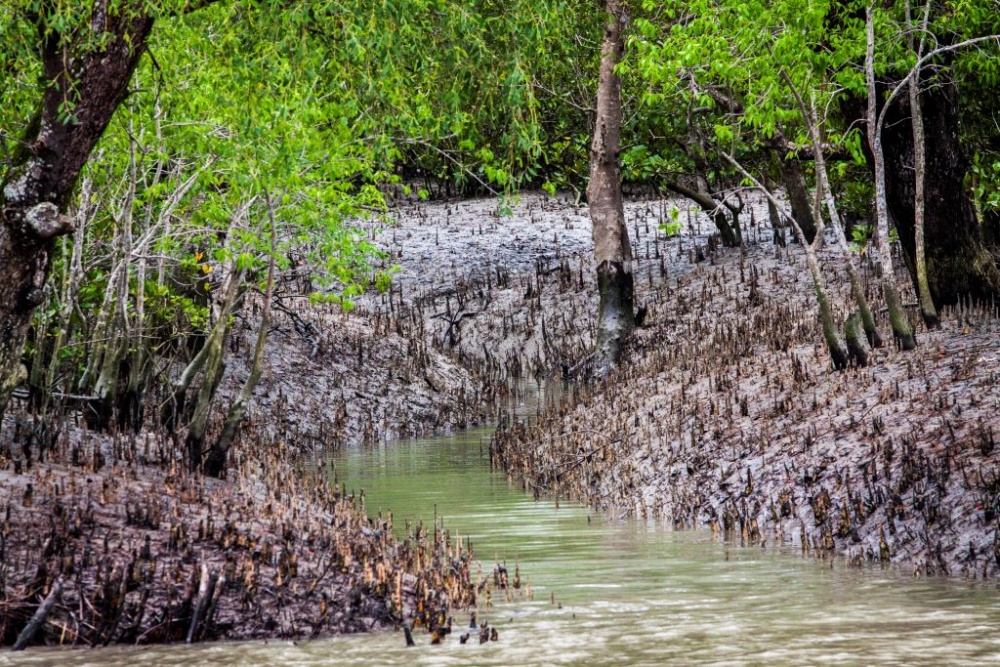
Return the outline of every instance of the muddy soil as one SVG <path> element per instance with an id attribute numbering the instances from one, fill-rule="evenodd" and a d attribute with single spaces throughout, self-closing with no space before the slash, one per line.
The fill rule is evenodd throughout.
<path id="1" fill-rule="evenodd" d="M 813 296 L 800 247 L 774 247 L 769 230 L 745 236 L 758 239 L 742 251 L 715 247 L 702 233 L 659 242 L 667 267 L 645 250 L 643 207 L 633 205 L 627 217 L 638 247 L 638 300 L 650 308 L 646 326 L 637 333 L 629 362 L 604 384 L 587 388 L 583 401 L 555 409 L 536 422 L 501 428 L 493 443 L 494 462 L 534 491 L 573 497 L 622 518 L 632 516 L 657 519 L 680 528 L 707 526 L 754 543 L 793 543 L 820 555 L 843 553 L 852 562 L 897 562 L 916 573 L 995 578 L 1000 570 L 1000 465 L 995 445 L 1000 432 L 1000 325 L 995 308 L 964 307 L 944 313 L 942 330 L 919 333 L 920 348 L 907 354 L 889 346 L 877 351 L 869 368 L 834 372 L 823 344 Z M 596 302 L 588 290 L 567 299 L 559 281 L 540 281 L 542 310 L 550 323 L 568 308 L 586 342 Z M 846 275 L 835 252 L 822 257 L 842 322 L 846 314 Z M 867 264 L 864 271 L 871 297 L 879 301 Z M 879 314 L 883 336 L 888 330 L 884 308 Z"/>
<path id="2" fill-rule="evenodd" d="M 1000 469 L 995 442 L 1000 433 L 1000 326 L 995 309 L 966 307 L 945 312 L 941 331 L 919 331 L 919 349 L 907 354 L 890 345 L 875 351 L 870 367 L 835 373 L 823 345 L 813 293 L 799 245 L 776 246 L 763 201 L 748 194 L 743 215 L 745 249 L 724 249 L 714 240 L 710 220 L 684 200 L 631 201 L 625 210 L 636 259 L 637 302 L 649 308 L 645 326 L 637 333 L 628 363 L 603 385 L 578 387 L 570 395 L 584 395 L 528 425 L 504 423 L 494 440 L 494 461 L 535 492 L 571 496 L 618 517 L 650 517 L 678 527 L 709 526 L 753 543 L 793 543 L 816 555 L 843 554 L 852 562 L 897 562 L 916 573 L 995 577 L 1000 565 Z M 425 322 L 428 344 L 498 385 L 528 375 L 551 378 L 574 366 L 590 351 L 597 304 L 587 209 L 539 195 L 525 195 L 501 215 L 494 200 L 401 206 L 395 226 L 373 233 L 401 267 L 394 296 L 366 301 L 368 312 L 383 312 L 391 302 L 403 317 Z M 820 252 L 838 319 L 845 320 L 850 303 L 842 257 L 828 248 Z M 872 265 L 864 256 L 860 265 L 873 303 L 881 303 Z M 683 226 L 679 235 L 668 238 L 661 226 L 675 206 Z M 889 330 L 884 309 L 877 313 L 885 339 Z"/>
<path id="3" fill-rule="evenodd" d="M 362 499 L 329 484 L 329 475 L 303 463 L 305 452 L 450 430 L 490 420 L 503 424 L 492 445 L 493 460 L 535 492 L 571 496 L 615 515 L 654 518 L 678 527 L 709 525 L 753 543 L 793 542 L 816 554 L 844 553 L 854 561 L 899 561 L 916 572 L 993 577 L 1000 567 L 1000 467 L 994 441 L 1000 432 L 1000 327 L 996 313 L 970 307 L 944 313 L 942 331 L 921 333 L 918 351 L 877 350 L 871 367 L 833 373 L 823 346 L 800 248 L 774 246 L 763 203 L 747 196 L 743 251 L 719 247 L 708 218 L 684 201 L 632 201 L 626 213 L 636 258 L 637 301 L 649 309 L 624 368 L 601 385 L 576 384 L 569 400 L 529 424 L 506 420 L 503 397 L 513 381 L 527 376 L 558 381 L 590 352 L 597 303 L 587 211 L 564 200 L 527 194 L 500 211 L 495 200 L 401 204 L 390 214 L 396 224 L 368 229 L 401 269 L 390 292 L 366 294 L 350 314 L 297 301 L 278 314 L 263 374 L 226 481 L 206 480 L 180 472 L 170 434 L 104 437 L 80 430 L 73 415 L 54 425 L 9 413 L 0 432 L 0 590 L 0 643 L 11 644 L 55 586 L 55 605 L 33 641 L 76 645 L 194 639 L 311 636 L 412 622 L 422 598 L 422 623 L 436 624 L 436 610 L 473 603 L 478 586 L 467 574 L 473 559 L 428 527 L 403 543 L 391 538 L 387 517 L 366 518 Z M 233 358 L 222 395 L 233 394 L 242 382 L 255 331 L 242 322 L 232 337 Z M 840 318 L 846 315 L 846 279 L 834 256 L 823 257 Z M 34 446 L 30 467 L 20 448 L 47 428 L 46 447 Z M 675 206 L 683 229 L 669 238 L 661 226 Z"/>
<path id="4" fill-rule="evenodd" d="M 240 447 L 226 481 L 191 475 L 159 458 L 172 447 L 152 436 L 107 439 L 70 428 L 56 447 L 30 463 L 0 455 L 2 529 L 0 536 L 0 645 L 14 645 L 46 599 L 54 603 L 27 645 L 91 646 L 227 639 L 297 638 L 398 627 L 404 621 L 438 628 L 453 611 L 475 605 L 478 581 L 470 572 L 475 557 L 466 546 L 452 541 L 440 527 L 416 526 L 403 541 L 394 537 L 391 515 L 368 518 L 362 494 L 335 486 L 331 470 L 296 463 L 296 453 L 282 442 L 271 440 L 251 423 L 244 439 L 255 444 Z"/>

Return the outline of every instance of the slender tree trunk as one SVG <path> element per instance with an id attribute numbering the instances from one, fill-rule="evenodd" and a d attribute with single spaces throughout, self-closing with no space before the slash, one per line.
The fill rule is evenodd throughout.
<path id="1" fill-rule="evenodd" d="M 821 127 L 814 100 L 810 99 L 808 107 L 796 90 L 795 95 L 808 128 L 813 150 L 817 184 L 817 203 L 814 215 L 819 219 L 822 215 L 821 201 L 826 209 L 831 222 L 840 252 L 847 268 L 852 295 L 858 308 L 858 314 L 868 345 L 872 347 L 881 347 L 882 343 L 854 258 L 848 245 L 844 228 L 829 181 L 822 144 Z M 860 366 L 867 365 L 868 349 L 857 340 L 857 324 L 849 324 L 845 330 L 852 355 Z M 786 73 L 786 79 L 791 86 L 791 82 Z"/>
<path id="2" fill-rule="evenodd" d="M 922 317 L 928 329 L 940 328 L 940 323 L 935 305 L 931 294 L 928 280 L 924 238 L 926 158 L 925 133 L 920 98 L 921 75 L 918 68 L 909 84 L 908 94 L 910 106 L 914 153 L 914 252 L 913 262 L 915 274 L 915 280 Z M 915 50 L 918 60 L 923 55 L 924 37 L 929 17 L 930 3 L 926 5 L 919 44 L 915 49 L 913 36 L 916 26 L 912 20 L 910 1 L 906 0 L 905 7 L 909 46 L 911 50 Z"/>
<path id="3" fill-rule="evenodd" d="M 976 41 L 992 40 L 994 37 L 984 37 L 949 46 L 940 47 L 922 57 L 948 49 L 935 57 L 934 84 L 920 91 L 920 115 L 924 133 L 925 166 L 924 181 L 924 239 L 928 288 L 936 308 L 955 304 L 964 296 L 991 301 L 1000 291 L 1000 271 L 988 245 L 965 184 L 970 166 L 960 144 L 959 93 L 948 66 L 952 51 Z M 916 265 L 915 203 L 916 199 L 915 170 L 916 160 L 909 95 L 900 95 L 885 109 L 886 90 L 893 90 L 881 79 L 878 83 L 877 105 L 884 117 L 880 135 L 885 171 L 893 176 L 885 184 L 887 211 L 897 230 L 913 284 L 919 293 Z M 846 119 L 864 120 L 868 114 L 867 101 L 856 96 L 844 96 L 841 106 Z M 874 150 L 870 140 L 864 145 L 870 165 L 874 172 Z"/>
<path id="4" fill-rule="evenodd" d="M 271 251 L 269 260 L 267 282 L 262 309 L 261 320 L 249 374 L 236 399 L 230 407 L 222 432 L 207 454 L 204 466 L 205 474 L 215 477 L 223 477 L 225 472 L 227 456 L 246 411 L 247 407 L 261 376 L 266 342 L 271 321 L 272 304 L 275 280 L 276 227 L 272 203 L 269 194 L 267 200 L 268 213 L 271 229 Z"/>
<path id="5" fill-rule="evenodd" d="M 625 341 L 635 328 L 633 258 L 624 218 L 620 172 L 621 80 L 614 70 L 623 55 L 624 47 L 622 12 L 618 0 L 606 0 L 606 9 L 608 16 L 602 48 L 594 134 L 590 155 L 590 178 L 587 188 L 588 205 L 592 221 L 600 300 L 595 358 L 595 373 L 601 377 L 620 361 Z"/>
<path id="6" fill-rule="evenodd" d="M 54 389 L 60 364 L 59 354 L 66 342 L 70 339 L 73 322 L 72 315 L 84 273 L 83 266 L 83 257 L 84 239 L 88 224 L 96 209 L 90 202 L 91 186 L 91 179 L 85 179 L 81 188 L 80 205 L 75 213 L 76 225 L 73 238 L 68 242 L 72 244 L 72 250 L 60 296 L 60 305 L 59 326 L 54 343 L 46 380 L 47 391 Z M 63 236 L 65 244 L 67 239 Z"/>
<path id="7" fill-rule="evenodd" d="M 80 171 L 126 93 L 128 83 L 145 47 L 154 20 L 147 16 L 126 15 L 121 5 L 111 8 L 100 2 L 102 12 L 95 6 L 95 29 L 106 35 L 105 47 L 76 50 L 69 43 L 74 37 L 40 28 L 40 51 L 43 67 L 41 102 L 32 122 L 28 125 L 0 190 L 0 415 L 4 410 L 14 387 L 24 378 L 21 355 L 33 312 L 41 302 L 56 238 L 73 230 L 73 220 L 60 212 L 67 204 Z M 66 120 L 63 105 L 66 99 L 78 100 L 71 120 Z M 48 11 L 49 3 L 42 3 L 42 11 Z M 44 26 L 47 22 L 39 18 L 38 24 Z"/>
<path id="8" fill-rule="evenodd" d="M 866 25 L 867 45 L 865 68 L 869 97 L 868 101 L 867 126 L 868 141 L 872 151 L 875 169 L 875 186 L 876 214 L 875 237 L 881 265 L 883 291 L 894 336 L 902 349 L 909 350 L 916 348 L 916 342 L 911 324 L 899 297 L 896 287 L 889 242 L 889 216 L 886 192 L 886 169 L 884 155 L 882 148 L 882 135 L 877 108 L 876 78 L 874 68 L 874 58 L 875 44 L 873 11 L 870 5 L 866 10 Z"/>
<path id="9" fill-rule="evenodd" d="M 822 217 L 817 215 L 818 227 L 816 231 L 816 238 L 813 243 L 803 243 L 807 265 L 812 281 L 818 304 L 823 335 L 835 369 L 840 370 L 848 367 L 850 359 L 850 352 L 840 335 L 833 313 L 816 250 L 819 241 L 822 237 L 823 226 Z M 734 166 L 743 176 L 752 181 L 757 188 L 766 196 L 774 211 L 779 212 L 789 221 L 800 238 L 804 238 L 803 232 L 794 216 L 781 207 L 771 192 L 757 179 L 752 176 L 734 157 L 723 151 L 722 156 Z M 863 363 L 862 359 L 858 358 L 858 363 Z"/>

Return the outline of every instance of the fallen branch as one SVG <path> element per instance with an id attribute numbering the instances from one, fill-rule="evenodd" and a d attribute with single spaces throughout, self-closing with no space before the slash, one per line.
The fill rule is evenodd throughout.
<path id="1" fill-rule="evenodd" d="M 48 595 L 39 607 L 29 622 L 18 636 L 13 646 L 13 651 L 19 651 L 24 650 L 46 619 L 59 597 L 62 585 L 62 580 L 58 579 L 53 585 Z"/>

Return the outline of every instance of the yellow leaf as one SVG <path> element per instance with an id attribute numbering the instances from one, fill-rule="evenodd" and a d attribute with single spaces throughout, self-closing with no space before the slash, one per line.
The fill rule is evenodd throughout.
<path id="1" fill-rule="evenodd" d="M 212 267 L 207 263 L 201 264 L 201 267 L 200 267 L 204 274 L 208 274 L 212 271 Z"/>

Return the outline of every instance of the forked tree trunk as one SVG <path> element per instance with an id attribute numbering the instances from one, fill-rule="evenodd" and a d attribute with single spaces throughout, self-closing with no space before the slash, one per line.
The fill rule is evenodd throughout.
<path id="1" fill-rule="evenodd" d="M 267 280 L 262 309 L 261 320 L 249 374 L 236 399 L 230 407 L 220 436 L 207 453 L 204 465 L 204 474 L 214 477 L 224 477 L 228 453 L 234 441 L 238 429 L 245 415 L 247 407 L 261 376 L 266 342 L 271 321 L 272 305 L 275 282 L 276 229 L 273 205 L 268 194 L 267 201 L 268 215 L 271 227 L 271 252 L 269 260 Z"/>
<path id="2" fill-rule="evenodd" d="M 720 235 L 723 245 L 727 247 L 739 247 L 742 243 L 741 233 L 738 217 L 734 214 L 731 222 L 724 203 L 717 200 L 708 192 L 700 187 L 696 190 L 689 188 L 678 182 L 670 181 L 665 184 L 666 188 L 693 201 L 701 207 L 702 211 L 712 218 Z"/>
<path id="3" fill-rule="evenodd" d="M 965 183 L 970 166 L 960 144 L 960 110 L 958 89 L 952 77 L 949 61 L 953 52 L 979 43 L 996 41 L 997 36 L 989 35 L 939 47 L 924 54 L 920 61 L 929 69 L 929 62 L 934 61 L 934 84 L 920 91 L 920 122 L 923 127 L 925 156 L 923 225 L 928 289 L 936 307 L 956 304 L 963 296 L 988 301 L 1000 294 L 1000 272 L 992 253 L 995 249 L 987 243 Z M 915 204 L 916 199 L 915 170 L 916 161 L 909 95 L 903 95 L 898 76 L 879 80 L 876 100 L 879 111 L 884 115 L 880 136 L 885 172 L 893 175 L 885 184 L 887 211 L 895 225 L 914 286 L 919 291 L 916 263 Z M 843 97 L 841 108 L 847 119 L 864 120 L 869 112 L 865 99 L 851 95 Z M 874 172 L 874 150 L 869 139 L 863 147 Z M 912 78 L 917 72 L 911 70 L 905 77 Z"/>
<path id="4" fill-rule="evenodd" d="M 614 71 L 623 54 L 624 49 L 622 12 L 618 0 L 606 0 L 606 9 L 608 16 L 602 47 L 594 134 L 590 154 L 590 177 L 587 188 L 589 210 L 592 221 L 600 301 L 594 366 L 596 375 L 603 376 L 620 361 L 625 341 L 635 328 L 633 258 L 624 218 L 619 159 L 622 112 L 620 78 Z"/>
<path id="5" fill-rule="evenodd" d="M 0 190 L 0 415 L 4 410 L 14 387 L 23 379 L 21 354 L 33 313 L 41 303 L 56 237 L 72 231 L 73 220 L 59 212 L 66 206 L 80 171 L 127 92 L 128 83 L 145 47 L 153 22 L 151 17 L 129 13 L 118 3 L 114 9 L 99 1 L 94 3 L 95 29 L 104 33 L 105 47 L 74 48 L 73 37 L 48 30 L 39 36 L 43 68 L 40 105 L 32 122 L 28 125 Z M 72 120 L 65 119 L 65 99 L 79 100 L 72 112 Z M 92 42 L 92 36 L 80 36 L 78 42 Z M 37 23 L 45 27 L 44 16 Z M 63 36 L 70 45 L 64 49 Z M 42 3 L 43 12 L 50 4 Z"/>
<path id="6" fill-rule="evenodd" d="M 861 279 L 847 241 L 843 222 L 836 205 L 829 179 L 823 150 L 819 116 L 813 98 L 808 105 L 796 90 L 795 95 L 808 128 L 814 156 L 817 185 L 817 200 L 813 215 L 817 218 L 821 217 L 823 207 L 827 210 L 838 246 L 847 268 L 852 295 L 858 308 L 857 314 L 863 331 L 867 340 L 867 345 L 862 344 L 858 337 L 857 322 L 853 323 L 848 322 L 845 329 L 849 350 L 860 366 L 867 365 L 869 347 L 881 347 L 882 343 Z M 785 77 L 791 87 L 791 81 L 786 73 Z"/>

